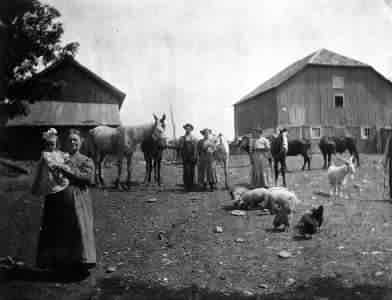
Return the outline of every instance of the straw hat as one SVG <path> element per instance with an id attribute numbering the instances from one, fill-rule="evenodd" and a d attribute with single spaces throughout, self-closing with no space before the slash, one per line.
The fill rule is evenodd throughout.
<path id="1" fill-rule="evenodd" d="M 207 133 L 211 134 L 212 132 L 212 130 L 207 128 L 204 129 L 199 132 L 203 135 Z"/>
<path id="2" fill-rule="evenodd" d="M 192 124 L 188 123 L 187 123 L 182 127 L 185 129 L 190 128 L 191 131 L 192 129 L 193 131 L 194 127 Z"/>

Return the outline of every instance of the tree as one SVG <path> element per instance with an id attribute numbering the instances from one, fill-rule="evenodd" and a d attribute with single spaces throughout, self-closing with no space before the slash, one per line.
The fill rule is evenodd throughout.
<path id="1" fill-rule="evenodd" d="M 5 95 L 8 100 L 7 110 L 11 118 L 20 113 L 28 114 L 28 103 L 43 97 L 45 93 L 60 86 L 58 82 L 51 82 L 45 81 L 38 84 L 41 88 L 32 90 L 30 85 L 24 83 L 35 74 L 43 68 L 67 55 L 74 56 L 79 46 L 76 42 L 69 43 L 64 45 L 61 40 L 64 30 L 61 22 L 59 21 L 60 13 L 57 9 L 50 5 L 44 4 L 37 0 L 2 0 L 0 6 L 0 19 L 4 25 L 6 33 L 5 63 L 4 67 Z"/>

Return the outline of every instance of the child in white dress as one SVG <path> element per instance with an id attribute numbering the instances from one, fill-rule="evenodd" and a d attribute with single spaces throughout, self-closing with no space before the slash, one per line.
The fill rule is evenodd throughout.
<path id="1" fill-rule="evenodd" d="M 61 151 L 57 150 L 57 132 L 54 128 L 50 128 L 49 130 L 43 133 L 43 138 L 46 143 L 46 147 L 42 154 L 40 161 L 38 162 L 37 173 L 36 173 L 32 188 L 32 194 L 39 196 L 45 196 L 49 194 L 58 192 L 65 189 L 69 184 L 69 180 L 58 170 L 57 166 L 62 166 L 66 165 L 69 159 L 69 155 Z"/>

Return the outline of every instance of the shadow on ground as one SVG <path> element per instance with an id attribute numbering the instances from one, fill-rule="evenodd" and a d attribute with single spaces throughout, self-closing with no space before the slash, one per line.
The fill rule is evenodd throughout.
<path id="1" fill-rule="evenodd" d="M 94 281 L 95 285 L 87 286 L 79 285 L 77 291 L 68 291 L 72 286 L 63 285 L 62 288 L 55 288 L 48 283 L 60 282 L 64 284 L 65 281 L 47 277 L 49 274 L 35 274 L 31 271 L 24 274 L 20 272 L 6 279 L 3 278 L 0 288 L 0 299 L 17 300 L 50 299 L 54 296 L 58 299 L 121 300 L 129 299 L 140 300 L 156 300 L 160 299 L 175 300 L 232 300 L 236 299 L 241 300 L 250 299 L 281 300 L 290 299 L 294 300 L 317 299 L 337 299 L 341 300 L 356 299 L 366 299 L 383 300 L 392 299 L 392 287 L 362 284 L 351 287 L 344 286 L 338 277 L 334 278 L 314 278 L 302 285 L 289 287 L 286 291 L 277 293 L 269 292 L 267 286 L 263 294 L 254 294 L 250 291 L 236 291 L 224 292 L 212 291 L 206 288 L 203 289 L 196 286 L 190 286 L 186 288 L 175 289 L 154 283 L 138 282 L 137 280 L 127 279 L 121 276 L 113 276 L 104 278 L 100 278 Z"/>
<path id="2" fill-rule="evenodd" d="M 203 300 L 216 299 L 227 300 L 236 299 L 240 300 L 245 299 L 264 299 L 268 300 L 279 299 L 315 299 L 319 298 L 338 299 L 371 299 L 384 300 L 392 298 L 392 288 L 368 285 L 360 285 L 352 287 L 344 287 L 338 279 L 334 278 L 316 278 L 307 283 L 306 286 L 301 286 L 290 289 L 282 293 L 272 293 L 260 295 L 247 295 L 242 292 L 216 292 L 205 289 L 201 289 L 195 286 L 178 290 L 169 289 L 162 286 L 149 286 L 144 283 L 136 283 L 127 285 L 122 283 L 121 277 L 110 277 L 112 278 L 103 279 L 96 284 L 100 288 L 100 292 L 92 295 L 92 299 L 98 300 L 109 299 L 136 299 L 140 300 L 145 299 L 153 300 L 158 299 L 170 299 L 175 300 L 192 299 Z"/>

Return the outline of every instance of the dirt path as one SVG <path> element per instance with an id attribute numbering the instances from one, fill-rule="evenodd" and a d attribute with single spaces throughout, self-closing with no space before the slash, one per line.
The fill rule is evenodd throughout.
<path id="1" fill-rule="evenodd" d="M 246 216 L 232 216 L 225 208 L 230 202 L 228 193 L 222 190 L 211 192 L 184 194 L 178 185 L 182 170 L 174 166 L 164 166 L 163 175 L 165 183 L 163 188 L 135 185 L 130 192 L 92 190 L 95 208 L 96 233 L 99 264 L 90 278 L 78 283 L 67 283 L 20 281 L 4 281 L 0 286 L 0 294 L 5 299 L 240 299 L 257 298 L 257 294 L 269 297 L 263 299 L 383 299 L 392 299 L 391 281 L 392 243 L 392 205 L 383 199 L 383 177 L 377 163 L 379 156 L 363 156 L 362 167 L 348 187 L 350 198 L 339 200 L 335 203 L 321 194 L 327 190 L 324 171 L 317 169 L 307 172 L 298 172 L 302 160 L 290 158 L 288 184 L 303 201 L 294 217 L 296 221 L 304 211 L 313 205 L 322 204 L 326 207 L 326 221 L 320 234 L 308 241 L 296 241 L 290 233 L 270 233 L 272 218 L 251 210 Z M 24 179 L 12 184 L 1 181 L 0 204 L 0 248 L 0 256 L 12 256 L 33 265 L 42 201 L 27 194 L 28 180 Z M 246 182 L 249 173 L 247 157 L 234 157 L 230 174 L 234 183 Z M 134 177 L 140 182 L 143 174 L 143 164 L 137 163 Z M 278 258 L 277 253 L 282 250 L 288 250 L 294 256 L 287 259 Z M 312 164 L 317 167 L 321 166 L 320 157 L 315 157 Z M 215 233 L 213 229 L 218 225 L 223 227 L 223 233 Z M 115 267 L 116 272 L 106 273 L 107 267 Z M 111 169 L 108 177 L 116 171 Z"/>

